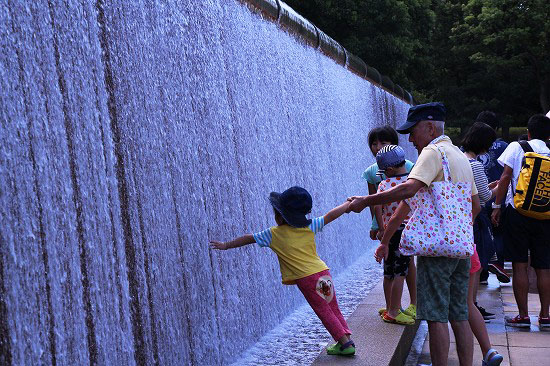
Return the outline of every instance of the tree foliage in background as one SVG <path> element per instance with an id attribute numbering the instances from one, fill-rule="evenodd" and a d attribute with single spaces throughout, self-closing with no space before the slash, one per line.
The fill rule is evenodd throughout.
<path id="1" fill-rule="evenodd" d="M 548 111 L 550 107 L 550 7 L 547 0 L 514 1 L 510 0 L 424 0 L 399 1 L 395 0 L 287 0 L 288 4 L 353 53 L 406 89 L 411 91 L 419 102 L 438 100 L 446 104 L 448 111 L 448 121 L 451 125 L 463 127 L 471 123 L 480 111 L 488 109 L 497 112 L 505 126 L 525 126 L 529 115 Z"/>
<path id="2" fill-rule="evenodd" d="M 430 55 L 428 44 L 435 19 L 430 0 L 413 0 L 407 1 L 379 0 L 287 0 L 286 3 L 347 49 L 364 60 L 368 64 L 406 89 L 411 90 L 411 86 L 429 75 L 431 70 Z"/>
<path id="3" fill-rule="evenodd" d="M 451 52 L 460 57 L 466 57 L 472 71 L 468 76 L 467 83 L 464 88 L 477 99 L 475 104 L 485 105 L 507 116 L 507 124 L 525 124 L 531 114 L 550 111 L 550 5 L 547 0 L 516 1 L 506 0 L 469 0 L 463 7 L 463 15 L 451 30 L 450 37 L 452 45 Z"/>

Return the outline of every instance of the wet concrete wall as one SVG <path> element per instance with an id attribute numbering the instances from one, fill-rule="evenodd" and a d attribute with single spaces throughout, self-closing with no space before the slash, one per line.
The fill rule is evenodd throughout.
<path id="1" fill-rule="evenodd" d="M 72 364 L 163 364 L 216 365 L 228 363 L 303 301 L 296 288 L 281 285 L 277 260 L 271 251 L 252 246 L 221 253 L 208 251 L 208 239 L 228 240 L 244 233 L 262 230 L 275 223 L 266 195 L 296 184 L 306 187 L 314 197 L 313 215 L 321 215 L 350 195 L 367 191 L 359 175 L 373 160 L 366 145 L 366 135 L 371 127 L 403 120 L 411 98 L 391 84 L 375 81 L 376 73 L 313 26 L 299 37 L 286 20 L 296 16 L 281 2 L 196 1 L 66 2 L 9 0 L 0 6 L 0 113 L 0 365 Z M 346 216 L 327 227 L 318 240 L 318 252 L 336 274 L 373 246 L 367 239 L 369 214 Z"/>

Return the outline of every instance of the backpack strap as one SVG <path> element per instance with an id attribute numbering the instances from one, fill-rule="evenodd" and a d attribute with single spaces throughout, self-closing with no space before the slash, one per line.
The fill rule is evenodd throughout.
<path id="1" fill-rule="evenodd" d="M 535 152 L 534 151 L 531 146 L 528 142 L 529 141 L 523 140 L 519 140 L 521 141 L 518 141 L 520 145 L 526 154 L 526 152 L 533 152 Z M 550 149 L 549 143 L 550 142 L 546 142 Z"/>
<path id="2" fill-rule="evenodd" d="M 525 153 L 530 152 L 534 152 L 534 151 L 528 141 L 524 140 L 523 140 L 518 141 L 518 142 Z M 510 187 L 512 191 L 512 195 L 515 196 L 516 192 L 515 188 L 512 183 L 513 179 L 511 179 L 510 182 Z M 525 163 L 525 157 L 523 157 L 521 167 L 522 165 L 522 168 Z"/>

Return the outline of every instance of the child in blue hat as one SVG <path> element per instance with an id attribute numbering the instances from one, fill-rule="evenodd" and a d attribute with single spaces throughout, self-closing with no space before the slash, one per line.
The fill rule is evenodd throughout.
<path id="1" fill-rule="evenodd" d="M 405 310 L 401 311 L 401 302 L 404 280 L 408 274 L 411 263 L 411 257 L 400 254 L 399 247 L 402 231 L 408 219 L 408 216 L 398 230 L 394 233 L 388 243 L 381 241 L 379 248 L 375 251 L 375 258 L 380 261 L 379 252 L 385 254 L 384 265 L 384 279 L 383 284 L 386 303 L 386 307 L 378 310 L 383 322 L 411 325 L 415 323 L 416 311 L 416 303 L 411 300 L 411 305 Z M 405 151 L 397 145 L 386 145 L 376 154 L 376 159 L 379 169 L 378 174 L 387 177 L 378 185 L 378 192 L 383 192 L 407 181 L 408 172 L 405 166 Z M 375 206 L 377 217 L 381 217 L 380 232 L 382 236 L 389 221 L 398 206 L 399 202 L 393 202 L 388 204 Z M 408 285 L 412 288 L 416 289 L 416 281 L 413 277 Z"/>
<path id="2" fill-rule="evenodd" d="M 355 355 L 355 345 L 350 338 L 351 332 L 339 308 L 334 290 L 332 277 L 326 264 L 317 255 L 314 236 L 322 231 L 323 227 L 345 213 L 349 205 L 347 201 L 331 210 L 326 214 L 312 220 L 305 217 L 312 209 L 312 198 L 308 191 L 303 188 L 294 186 L 281 193 L 271 192 L 269 199 L 274 209 L 275 219 L 277 225 L 253 234 L 247 234 L 226 242 L 210 241 L 211 248 L 221 250 L 231 249 L 253 243 L 257 243 L 262 247 L 268 247 L 276 253 L 279 261 L 283 284 L 288 285 L 296 284 L 325 327 L 337 343 L 327 347 L 327 353 L 331 355 Z"/>

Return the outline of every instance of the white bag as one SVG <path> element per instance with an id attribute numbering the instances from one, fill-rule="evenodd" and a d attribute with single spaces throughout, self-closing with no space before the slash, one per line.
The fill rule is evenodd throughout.
<path id="1" fill-rule="evenodd" d="M 467 182 L 452 183 L 447 155 L 438 147 L 440 154 L 441 152 L 444 177 L 444 181 L 431 183 L 429 187 L 421 188 L 412 199 L 405 200 L 411 209 L 412 214 L 403 231 L 400 243 L 401 254 L 434 257 L 469 258 L 474 252 L 471 189 L 471 183 Z"/>

